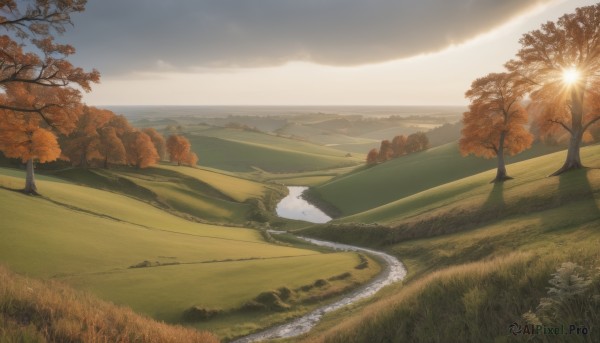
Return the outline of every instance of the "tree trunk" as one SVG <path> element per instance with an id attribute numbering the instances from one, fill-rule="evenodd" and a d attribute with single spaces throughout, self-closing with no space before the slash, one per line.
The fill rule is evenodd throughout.
<path id="1" fill-rule="evenodd" d="M 108 169 L 108 158 L 106 155 L 104 162 L 104 169 Z"/>
<path id="2" fill-rule="evenodd" d="M 82 152 L 80 160 L 80 166 L 83 168 L 87 168 L 88 166 L 86 155 L 87 155 L 85 150 L 87 150 L 87 147 L 86 149 L 82 149 Z"/>
<path id="3" fill-rule="evenodd" d="M 35 181 L 34 168 L 34 164 L 33 159 L 29 159 L 27 162 L 26 169 L 26 180 L 25 187 L 23 191 L 24 193 L 32 195 L 39 195 Z"/>
<path id="4" fill-rule="evenodd" d="M 500 136 L 499 145 L 497 155 L 497 163 L 498 161 L 497 169 L 497 173 L 495 179 L 491 183 L 498 183 L 503 182 L 512 178 L 507 175 L 504 157 L 504 145 L 506 134 L 504 130 Z"/>
<path id="5" fill-rule="evenodd" d="M 581 86 L 574 85 L 571 91 L 571 119 L 572 119 L 570 136 L 568 151 L 566 160 L 562 167 L 550 176 L 557 176 L 569 170 L 582 168 L 580 156 L 580 150 L 583 134 L 583 91 Z"/>

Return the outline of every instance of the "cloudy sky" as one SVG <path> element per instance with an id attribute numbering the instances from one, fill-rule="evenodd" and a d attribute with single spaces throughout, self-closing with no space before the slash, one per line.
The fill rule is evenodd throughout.
<path id="1" fill-rule="evenodd" d="M 520 35 L 581 6 L 597 2 L 589 0 L 262 0 L 89 0 L 86 12 L 74 16 L 74 27 L 61 39 L 75 46 L 78 52 L 72 59 L 76 65 L 101 70 L 103 82 L 84 98 L 91 105 L 465 105 L 464 93 L 474 78 L 502 69 L 503 63 L 515 55 Z"/>

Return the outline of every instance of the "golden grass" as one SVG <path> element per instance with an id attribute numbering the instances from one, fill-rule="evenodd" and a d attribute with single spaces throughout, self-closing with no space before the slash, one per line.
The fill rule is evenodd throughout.
<path id="1" fill-rule="evenodd" d="M 509 276 L 513 273 L 514 269 L 525 269 L 533 254 L 522 252 L 517 252 L 487 261 L 475 262 L 451 267 L 431 273 L 411 283 L 389 298 L 374 303 L 368 306 L 358 315 L 326 331 L 318 336 L 306 338 L 303 342 L 307 343 L 328 342 L 357 342 L 350 337 L 363 330 L 367 331 L 373 327 L 389 321 L 389 317 L 395 317 L 393 313 L 398 307 L 411 307 L 413 301 L 421 296 L 424 291 L 436 288 L 442 291 L 462 283 L 466 280 L 479 280 L 486 279 L 493 273 Z M 427 312 L 428 308 L 422 309 L 412 308 L 411 311 L 419 312 L 420 311 Z"/>
<path id="2" fill-rule="evenodd" d="M 146 342 L 150 343 L 167 342 L 219 342 L 215 336 L 207 332 L 161 323 L 135 313 L 129 308 L 116 306 L 95 298 L 89 294 L 76 291 L 63 284 L 50 281 L 44 282 L 14 274 L 5 267 L 0 266 L 0 341 L 5 342 L 37 341 L 64 342 Z"/>

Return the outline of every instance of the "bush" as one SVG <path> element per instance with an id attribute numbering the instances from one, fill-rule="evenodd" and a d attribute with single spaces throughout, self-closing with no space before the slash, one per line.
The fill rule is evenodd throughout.
<path id="1" fill-rule="evenodd" d="M 282 297 L 287 299 L 291 294 L 291 290 L 285 287 L 281 287 L 278 291 L 274 291 L 262 292 L 256 297 L 252 300 L 244 304 L 239 310 L 246 311 L 250 311 L 250 312 L 267 310 L 282 311 L 287 310 L 291 307 L 283 301 Z"/>
<path id="2" fill-rule="evenodd" d="M 367 258 L 363 255 L 362 254 L 358 254 L 360 261 L 360 262 L 356 267 L 355 265 L 355 269 L 362 270 L 360 269 L 365 269 L 369 267 L 369 262 Z"/>
<path id="3" fill-rule="evenodd" d="M 203 308 L 198 306 L 194 306 L 184 311 L 183 315 L 183 319 L 188 322 L 207 321 L 215 317 L 224 311 L 217 309 L 211 309 Z"/>
<path id="4" fill-rule="evenodd" d="M 329 284 L 326 280 L 322 279 L 319 279 L 315 281 L 314 284 L 315 287 L 323 287 Z"/>
<path id="5" fill-rule="evenodd" d="M 286 300 L 290 298 L 292 294 L 292 290 L 291 290 L 287 287 L 284 286 L 284 287 L 279 288 L 277 291 L 281 299 Z"/>
<path id="6" fill-rule="evenodd" d="M 348 278 L 352 276 L 352 274 L 348 272 L 344 272 L 346 273 L 339 274 L 329 278 L 328 280 L 331 281 L 343 280 Z"/>
<path id="7" fill-rule="evenodd" d="M 591 323 L 600 323 L 600 297 L 599 293 L 600 285 L 600 270 L 597 270 L 593 277 L 589 277 L 584 269 L 576 263 L 570 262 L 565 262 L 558 268 L 549 281 L 550 287 L 548 288 L 547 297 L 540 298 L 540 302 L 535 312 L 530 311 L 523 315 L 524 319 L 533 324 L 539 324 L 554 325 L 557 323 L 564 323 L 584 325 Z"/>

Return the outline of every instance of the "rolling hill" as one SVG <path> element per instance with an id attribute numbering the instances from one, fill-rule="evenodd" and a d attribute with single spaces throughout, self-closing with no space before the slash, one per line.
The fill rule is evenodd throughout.
<path id="1" fill-rule="evenodd" d="M 597 300 L 600 289 L 600 191 L 600 145 L 582 148 L 582 161 L 592 168 L 569 172 L 558 177 L 546 177 L 563 163 L 565 151 L 515 163 L 508 167 L 515 179 L 501 184 L 489 184 L 495 171 L 489 171 L 444 184 L 329 224 L 302 230 L 302 234 L 343 242 L 350 242 L 379 247 L 395 255 L 404 262 L 408 270 L 408 277 L 402 285 L 395 285 L 383 291 L 364 309 L 330 315 L 305 342 L 334 342 L 447 341 L 506 342 L 534 339 L 555 339 L 559 341 L 591 342 L 599 340 L 600 304 Z M 548 337 L 541 333 L 514 337 L 508 329 L 513 322 L 522 327 L 532 324 L 548 327 L 564 325 L 567 329 L 557 337 Z M 568 333 L 569 327 L 587 330 L 587 334 Z M 359 224 L 375 222 L 379 225 Z"/>
<path id="2" fill-rule="evenodd" d="M 152 205 L 128 196 L 73 184 L 53 177 L 39 177 L 38 186 L 44 197 L 26 196 L 13 190 L 22 187 L 23 172 L 0 168 L 0 215 L 3 219 L 0 228 L 0 260 L 15 272 L 38 278 L 58 280 L 80 289 L 89 291 L 103 299 L 131 307 L 137 312 L 171 323 L 182 323 L 184 311 L 194 306 L 222 311 L 222 315 L 202 325 L 222 337 L 238 336 L 308 310 L 314 305 L 302 305 L 303 298 L 329 292 L 330 288 L 352 286 L 356 282 L 363 282 L 379 271 L 377 266 L 360 271 L 353 268 L 361 262 L 358 255 L 351 253 L 322 253 L 317 251 L 267 243 L 259 231 L 244 228 L 219 226 L 192 222 L 166 212 Z M 283 312 L 259 311 L 244 312 L 239 309 L 263 292 L 284 287 L 293 290 L 339 274 L 344 271 L 351 272 L 353 277 L 337 281 L 328 288 L 317 289 L 312 293 L 298 293 L 289 304 L 291 310 Z M 253 191 L 249 188 L 237 194 L 240 198 Z"/>
<path id="3" fill-rule="evenodd" d="M 310 197 L 326 204 L 325 208 L 333 206 L 337 210 L 329 211 L 338 216 L 346 216 L 365 211 L 422 191 L 490 169 L 495 167 L 496 161 L 482 159 L 471 156 L 463 158 L 459 152 L 457 143 L 454 142 L 413 154 L 394 159 L 369 168 L 362 168 L 353 173 L 343 175 L 311 189 L 309 193 Z M 507 163 L 524 160 L 556 151 L 557 147 L 549 147 L 539 144 L 519 155 L 507 158 Z M 512 172 L 508 166 L 508 174 Z"/>
<path id="4" fill-rule="evenodd" d="M 358 164 L 362 162 L 362 155 L 354 156 L 347 156 L 347 152 L 303 141 L 256 132 L 234 129 L 214 128 L 210 129 L 192 132 L 186 134 L 192 145 L 193 150 L 200 156 L 200 163 L 205 166 L 232 172 L 252 172 L 258 169 L 270 172 L 297 172 L 321 170 Z"/>

